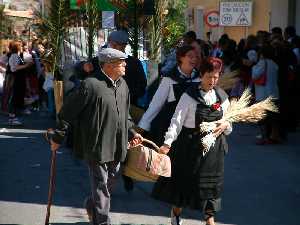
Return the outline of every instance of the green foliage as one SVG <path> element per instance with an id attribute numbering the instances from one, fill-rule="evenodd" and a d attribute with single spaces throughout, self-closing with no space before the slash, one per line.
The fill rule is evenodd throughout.
<path id="1" fill-rule="evenodd" d="M 186 28 L 184 17 L 184 10 L 186 9 L 187 5 L 187 1 L 185 0 L 174 0 L 170 2 L 168 12 L 164 34 L 163 43 L 165 51 L 168 52 L 175 45 L 178 40 L 182 35 L 185 32 Z"/>
<path id="2" fill-rule="evenodd" d="M 184 11 L 187 5 L 187 0 L 155 0 L 155 15 L 150 19 L 149 28 L 147 31 L 149 36 L 150 44 L 150 59 L 151 59 L 157 62 L 161 62 L 161 57 L 162 45 L 166 51 L 173 47 L 174 43 L 176 43 L 179 38 L 184 33 L 185 29 Z"/>
<path id="3" fill-rule="evenodd" d="M 151 19 L 149 25 L 149 30 L 148 30 L 150 38 L 150 52 L 149 57 L 150 59 L 156 61 L 158 64 L 161 60 L 161 54 L 163 39 L 163 33 L 166 26 L 166 17 L 165 13 L 167 8 L 171 1 L 169 0 L 155 0 L 155 14 Z"/>
<path id="4" fill-rule="evenodd" d="M 88 55 L 89 59 L 92 59 L 94 52 L 94 45 L 95 39 L 99 25 L 99 18 L 100 18 L 97 5 L 97 0 L 89 0 L 85 5 L 87 21 L 88 21 Z"/>
<path id="5" fill-rule="evenodd" d="M 50 64 L 51 71 L 53 71 L 55 78 L 57 78 L 59 66 L 59 62 L 61 57 L 61 47 L 65 38 L 67 33 L 66 29 L 66 25 L 68 24 L 70 12 L 69 7 L 69 1 L 65 0 L 51 0 L 49 9 L 48 10 L 48 15 L 43 15 L 37 11 L 37 17 L 41 22 L 39 26 L 40 31 L 47 40 L 47 44 L 46 48 L 50 51 L 47 58 L 43 59 Z"/>
<path id="6" fill-rule="evenodd" d="M 131 46 L 133 54 L 133 56 L 137 58 L 138 57 L 139 39 L 143 31 L 143 26 L 142 19 L 144 15 L 143 16 L 142 3 L 136 0 L 124 0 L 128 7 L 126 10 L 121 12 L 121 24 L 126 20 L 128 24 L 127 25 L 129 29 L 128 30 L 129 36 L 130 38 L 129 43 Z M 123 28 L 122 26 L 119 28 Z"/>
<path id="7" fill-rule="evenodd" d="M 11 39 L 13 38 L 12 31 L 12 27 L 13 21 L 10 17 L 4 16 L 4 5 L 2 4 L 0 4 L 0 39 Z"/>
<path id="8" fill-rule="evenodd" d="M 4 25 L 4 15 L 3 13 L 4 9 L 4 5 L 0 4 L 0 36 L 1 34 L 0 38 L 2 38 L 2 34 L 4 33 L 6 29 L 5 29 L 6 27 Z"/>

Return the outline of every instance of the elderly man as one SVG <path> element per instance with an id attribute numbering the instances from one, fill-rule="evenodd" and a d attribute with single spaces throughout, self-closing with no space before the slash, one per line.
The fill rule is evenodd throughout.
<path id="1" fill-rule="evenodd" d="M 131 104 L 138 106 L 138 98 L 142 97 L 145 93 L 147 84 L 146 76 L 141 63 L 139 60 L 131 56 L 127 56 L 126 63 L 125 74 L 124 78 L 128 86 L 130 93 Z M 128 34 L 126 31 L 122 30 L 116 30 L 118 31 L 114 31 L 109 35 L 108 40 L 108 47 L 110 47 L 121 51 L 124 52 L 129 40 Z"/>
<path id="2" fill-rule="evenodd" d="M 111 225 L 109 216 L 111 185 L 120 167 L 120 162 L 125 160 L 128 144 L 128 130 L 132 132 L 133 138 L 129 144 L 138 144 L 142 142 L 142 137 L 132 130 L 133 123 L 129 122 L 129 108 L 130 100 L 128 88 L 122 77 L 125 73 L 125 59 L 128 57 L 122 52 L 111 48 L 107 48 L 100 51 L 98 56 L 100 67 L 100 73 L 93 77 L 89 77 L 82 81 L 80 87 L 76 89 L 69 95 L 68 95 L 58 116 L 60 122 L 51 139 L 51 147 L 52 151 L 56 151 L 62 141 L 69 126 L 72 125 L 74 132 L 74 154 L 78 157 L 87 161 L 91 184 L 91 197 L 87 198 L 86 205 L 90 220 L 93 225 Z"/>
<path id="3" fill-rule="evenodd" d="M 141 62 L 137 59 L 129 55 L 125 60 L 126 62 L 125 73 L 124 77 L 123 77 L 127 84 L 129 89 L 130 95 L 131 104 L 138 106 L 138 98 L 143 97 L 145 93 L 147 84 L 146 76 Z M 117 30 L 110 33 L 108 37 L 108 41 L 107 45 L 103 46 L 102 49 L 107 47 L 111 48 L 116 49 L 125 53 L 125 49 L 129 41 L 128 33 L 124 30 Z M 99 67 L 97 64 L 97 59 L 93 58 L 90 62 L 83 62 L 77 65 L 77 68 L 75 68 L 77 75 L 80 79 L 84 79 L 88 76 L 93 76 L 98 73 Z"/>
<path id="4" fill-rule="evenodd" d="M 124 78 L 128 86 L 130 92 L 130 96 L 131 104 L 138 107 L 138 98 L 142 97 L 145 94 L 147 83 L 146 77 L 141 62 L 137 59 L 129 55 L 126 61 L 126 65 L 125 74 Z M 126 45 L 128 44 L 129 38 L 128 33 L 124 30 L 117 30 L 109 34 L 108 41 L 108 47 L 109 47 L 125 52 Z M 126 191 L 132 191 L 134 186 L 132 179 L 124 175 L 123 174 L 124 187 Z M 135 122 L 138 122 L 141 116 L 136 107 L 131 107 L 132 116 Z"/>

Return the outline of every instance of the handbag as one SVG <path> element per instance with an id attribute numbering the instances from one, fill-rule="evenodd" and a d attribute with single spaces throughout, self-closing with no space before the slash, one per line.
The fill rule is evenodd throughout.
<path id="1" fill-rule="evenodd" d="M 159 148 L 156 144 L 144 138 L 143 142 L 150 144 L 155 148 L 153 149 L 148 147 L 141 144 L 128 149 L 127 154 L 127 159 L 124 167 L 123 174 L 136 180 L 141 181 L 146 181 L 155 182 L 159 176 L 170 177 L 171 175 L 171 162 L 169 156 L 162 154 L 158 153 Z"/>
<path id="2" fill-rule="evenodd" d="M 264 86 L 266 85 L 267 77 L 267 63 L 265 59 L 265 67 L 264 71 L 258 78 L 254 79 L 253 78 L 253 83 L 256 85 Z"/>

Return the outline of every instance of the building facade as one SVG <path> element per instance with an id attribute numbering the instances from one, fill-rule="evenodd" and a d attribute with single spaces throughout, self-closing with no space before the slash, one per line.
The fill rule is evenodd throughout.
<path id="1" fill-rule="evenodd" d="M 212 35 L 211 40 L 217 40 L 223 33 L 227 33 L 232 39 L 239 40 L 251 34 L 255 34 L 259 30 L 263 30 L 270 31 L 274 27 L 280 26 L 283 30 L 286 26 L 291 25 L 295 26 L 297 31 L 300 33 L 300 14 L 298 13 L 300 9 L 300 0 L 229 0 L 188 0 L 188 9 L 186 14 L 186 18 L 188 29 L 195 30 L 199 38 L 206 39 L 206 32 L 210 31 Z M 225 2 L 252 2 L 252 9 L 251 14 L 252 18 L 251 25 L 247 26 L 217 26 L 211 25 L 207 19 L 207 15 L 212 15 L 220 12 L 220 1 Z"/>

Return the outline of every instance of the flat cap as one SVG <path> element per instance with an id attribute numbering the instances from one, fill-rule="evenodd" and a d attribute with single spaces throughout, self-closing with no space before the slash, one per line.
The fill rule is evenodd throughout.
<path id="1" fill-rule="evenodd" d="M 103 48 L 98 54 L 98 58 L 99 62 L 106 63 L 110 63 L 115 62 L 119 60 L 123 60 L 127 58 L 127 55 L 121 51 L 111 48 Z"/>
<path id="2" fill-rule="evenodd" d="M 127 32 L 123 30 L 119 30 L 111 32 L 108 38 L 108 40 L 109 40 L 122 44 L 127 44 L 129 40 L 129 36 Z"/>

